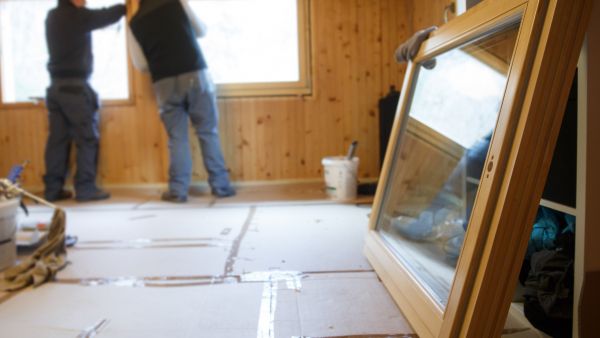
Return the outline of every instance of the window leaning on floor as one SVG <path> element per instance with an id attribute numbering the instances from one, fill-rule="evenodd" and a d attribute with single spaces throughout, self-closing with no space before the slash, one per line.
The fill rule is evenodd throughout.
<path id="1" fill-rule="evenodd" d="M 302 0 L 190 0 L 189 2 L 196 15 L 207 25 L 207 35 L 199 40 L 214 80 L 219 87 L 219 96 L 251 96 L 298 95 L 310 93 L 310 80 L 308 34 L 308 0 Z"/>
<path id="2" fill-rule="evenodd" d="M 45 96 L 45 90 L 49 83 L 49 77 L 46 67 L 48 56 L 45 38 L 45 21 L 48 11 L 56 6 L 56 0 L 0 0 L 0 95 L 2 104 L 15 104 L 41 101 Z M 125 40 L 125 20 L 123 19 L 117 23 L 106 28 L 94 31 L 93 38 L 94 70 L 91 81 L 93 87 L 98 93 L 100 98 L 105 101 L 113 101 L 128 100 L 130 96 L 130 90 L 127 55 Z M 92 8 L 100 8 L 120 3 L 114 0 L 89 0 L 87 7 Z"/>

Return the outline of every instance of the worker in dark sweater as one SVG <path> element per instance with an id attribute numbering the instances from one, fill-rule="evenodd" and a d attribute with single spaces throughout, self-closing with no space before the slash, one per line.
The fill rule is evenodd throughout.
<path id="1" fill-rule="evenodd" d="M 98 98 L 96 93 L 90 86 L 88 82 L 93 69 L 92 41 L 91 32 L 116 22 L 125 14 L 126 8 L 122 4 L 102 9 L 87 9 L 85 0 L 58 0 L 57 7 L 49 11 L 46 20 L 46 36 L 49 58 L 47 67 L 50 74 L 51 84 L 47 90 L 46 103 L 49 113 L 49 133 L 45 153 L 46 173 L 44 177 L 45 187 L 45 198 L 50 201 L 54 201 L 71 198 L 72 194 L 64 188 L 68 167 L 68 160 L 71 141 L 74 140 L 77 147 L 77 170 L 74 181 L 76 201 L 89 201 L 109 198 L 110 194 L 96 187 L 97 160 L 99 147 L 99 127 Z"/>
<path id="2" fill-rule="evenodd" d="M 193 13 L 186 0 L 133 0 L 138 2 L 139 9 L 130 22 L 129 43 L 131 58 L 137 69 L 150 72 L 162 120 L 169 137 L 170 166 L 169 171 L 169 189 L 160 197 L 166 201 L 180 203 L 186 202 L 192 174 L 192 159 L 188 137 L 188 128 L 190 119 L 199 139 L 204 164 L 208 174 L 208 182 L 214 196 L 219 197 L 226 197 L 234 195 L 236 191 L 231 186 L 228 172 L 224 162 L 218 132 L 218 110 L 214 85 L 207 70 L 207 66 L 199 45 L 196 39 L 205 35 L 205 26 Z"/>

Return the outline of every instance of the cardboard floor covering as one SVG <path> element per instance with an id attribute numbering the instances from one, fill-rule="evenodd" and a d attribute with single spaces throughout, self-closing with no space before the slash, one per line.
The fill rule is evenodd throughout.
<path id="1" fill-rule="evenodd" d="M 0 303 L 1 337 L 73 337 L 105 320 L 98 337 L 226 337 L 244 338 L 365 336 L 383 334 L 393 337 L 414 333 L 362 254 L 364 237 L 367 231 L 369 207 L 311 199 L 315 192 L 311 190 L 298 201 L 269 199 L 266 193 L 246 203 L 242 197 L 225 203 L 205 196 L 192 198 L 189 203 L 181 206 L 160 202 L 156 196 L 147 194 L 118 196 L 105 203 L 78 204 L 67 202 L 67 232 L 80 238 L 78 245 L 67 253 L 71 264 L 59 274 L 56 282 L 22 292 Z M 47 211 L 33 206 L 32 216 L 43 218 Z M 300 197 L 303 191 L 292 191 Z"/>

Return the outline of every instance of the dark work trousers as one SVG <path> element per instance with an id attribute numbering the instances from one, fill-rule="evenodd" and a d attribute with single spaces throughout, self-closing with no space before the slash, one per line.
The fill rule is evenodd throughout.
<path id="1" fill-rule="evenodd" d="M 47 90 L 46 101 L 49 117 L 49 134 L 46 147 L 45 155 L 46 173 L 44 177 L 45 187 L 45 193 L 47 197 L 57 195 L 63 188 L 68 171 L 69 153 L 71 142 L 75 142 L 77 153 L 76 157 L 77 170 L 74 181 L 76 196 L 84 198 L 97 191 L 96 182 L 97 160 L 99 145 L 99 127 L 98 98 L 95 92 L 84 79 L 53 79 Z"/>

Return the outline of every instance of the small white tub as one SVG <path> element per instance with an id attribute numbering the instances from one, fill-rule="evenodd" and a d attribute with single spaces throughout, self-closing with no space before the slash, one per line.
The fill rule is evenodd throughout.
<path id="1" fill-rule="evenodd" d="M 324 167 L 324 174 L 326 190 L 329 197 L 335 200 L 344 201 L 355 199 L 357 194 L 358 173 L 359 157 L 354 157 L 350 160 L 344 156 L 323 157 L 322 163 Z"/>

